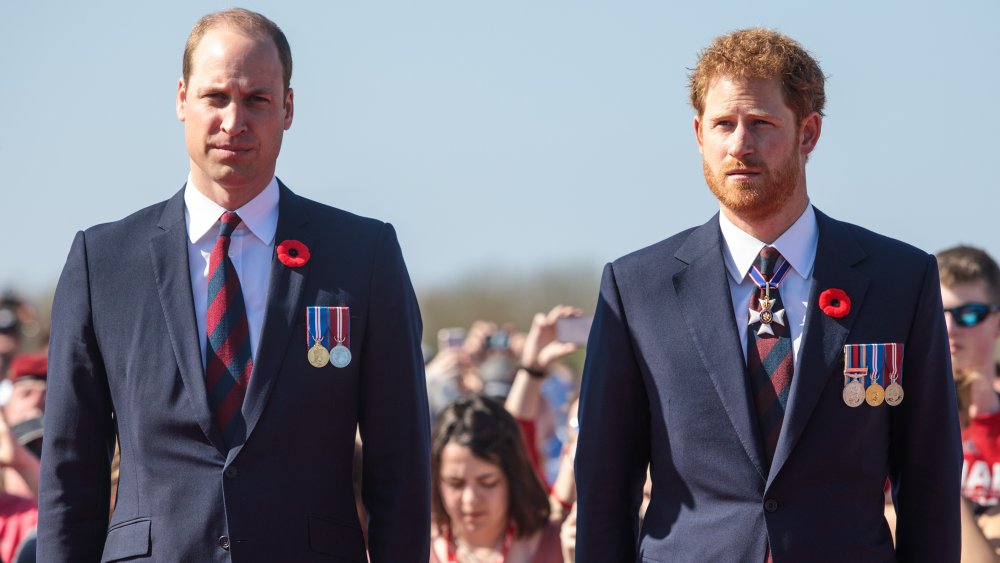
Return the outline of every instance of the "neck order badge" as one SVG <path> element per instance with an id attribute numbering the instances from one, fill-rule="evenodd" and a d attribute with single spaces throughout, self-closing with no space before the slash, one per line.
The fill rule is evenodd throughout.
<path id="1" fill-rule="evenodd" d="M 759 306 L 759 310 L 755 307 L 749 308 L 749 325 L 760 323 L 757 333 L 758 337 L 766 334 L 775 335 L 772 322 L 785 327 L 786 322 L 784 309 L 774 309 L 778 299 L 771 296 L 772 287 L 776 293 L 783 279 L 790 269 L 790 263 L 781 259 L 781 265 L 774 269 L 775 262 L 781 258 L 776 249 L 772 247 L 766 247 L 761 251 L 760 264 L 753 266 L 748 276 L 761 291 L 761 296 L 757 299 Z"/>

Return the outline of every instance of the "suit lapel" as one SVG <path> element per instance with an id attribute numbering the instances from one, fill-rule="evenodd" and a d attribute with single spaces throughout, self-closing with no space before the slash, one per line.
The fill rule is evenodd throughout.
<path id="1" fill-rule="evenodd" d="M 767 474 L 762 452 L 763 448 L 757 429 L 756 413 L 753 409 L 745 372 L 745 361 L 733 313 L 727 272 L 723 258 L 721 233 L 717 214 L 711 221 L 693 231 L 674 256 L 689 266 L 675 275 L 673 282 L 680 308 L 699 355 L 720 398 L 727 414 L 746 452 L 763 479 Z"/>
<path id="2" fill-rule="evenodd" d="M 196 421 L 208 438 L 221 452 L 225 451 L 224 442 L 220 433 L 214 426 L 207 398 L 198 327 L 195 314 L 188 256 L 187 232 L 184 216 L 183 189 L 167 202 L 157 226 L 163 231 L 151 237 L 150 245 L 152 265 L 168 334 Z"/>
<path id="3" fill-rule="evenodd" d="M 276 250 L 272 256 L 266 310 L 254 365 L 242 409 L 246 427 L 246 436 L 248 440 L 265 409 L 268 399 L 281 373 L 281 367 L 294 333 L 296 314 L 300 309 L 311 261 L 298 268 L 288 267 L 279 262 Z M 275 249 L 280 242 L 291 239 L 300 241 L 315 253 L 315 237 L 306 228 L 308 216 L 301 199 L 279 182 L 280 195 L 278 223 L 274 241 Z M 227 463 L 232 461 L 243 447 L 242 442 L 229 452 Z M 304 341 L 300 352 L 305 355 Z"/>
<path id="4" fill-rule="evenodd" d="M 868 277 L 853 267 L 867 256 L 862 247 L 832 219 L 816 209 L 817 224 L 819 233 L 812 287 L 809 297 L 803 340 L 791 387 L 787 412 L 777 446 L 768 482 L 769 486 L 796 445 L 831 375 L 843 355 L 843 347 L 865 296 L 869 281 Z M 826 315 L 818 306 L 820 292 L 832 288 L 843 289 L 851 299 L 851 313 L 839 319 Z"/>

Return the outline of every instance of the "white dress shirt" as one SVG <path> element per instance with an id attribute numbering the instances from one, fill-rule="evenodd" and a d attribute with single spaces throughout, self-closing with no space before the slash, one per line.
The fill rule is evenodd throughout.
<path id="1" fill-rule="evenodd" d="M 790 264 L 791 268 L 782 282 L 779 290 L 790 331 L 794 357 L 794 371 L 798 372 L 799 354 L 810 292 L 813 281 L 812 274 L 817 250 L 818 232 L 814 209 L 810 203 L 797 220 L 772 244 Z M 734 314 L 745 359 L 747 351 L 747 335 L 751 292 L 758 289 L 748 275 L 765 243 L 756 239 L 738 228 L 720 212 L 720 225 L 724 241 L 724 258 L 726 267 L 730 275 L 729 282 Z"/>
<path id="2" fill-rule="evenodd" d="M 270 273 L 278 215 L 279 188 L 276 179 L 272 178 L 264 190 L 253 199 L 235 211 L 242 220 L 231 236 L 229 255 L 237 273 L 245 302 L 249 331 L 251 354 L 255 359 L 265 312 Z M 220 217 L 226 210 L 201 193 L 194 185 L 189 175 L 184 194 L 186 223 L 188 235 L 188 254 L 191 280 L 203 365 L 206 357 L 206 319 L 208 304 L 208 274 L 210 255 L 218 237 Z"/>

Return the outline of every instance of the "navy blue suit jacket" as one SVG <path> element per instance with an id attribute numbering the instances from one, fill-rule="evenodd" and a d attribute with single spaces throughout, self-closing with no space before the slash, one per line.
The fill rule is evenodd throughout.
<path id="1" fill-rule="evenodd" d="M 367 561 L 352 488 L 352 460 L 357 424 L 364 442 L 363 496 L 369 515 L 372 562 L 426 561 L 429 542 L 429 421 L 422 359 L 420 313 L 392 226 L 300 198 L 281 185 L 276 242 L 295 238 L 308 246 L 312 256 L 304 266 L 290 269 L 273 257 L 262 333 L 243 408 L 245 435 L 229 450 L 213 422 L 208 405 L 190 279 L 182 193 L 115 223 L 98 226 L 76 235 L 54 301 L 44 449 L 40 485 L 39 562 L 119 561 Z M 306 357 L 306 306 L 349 306 L 352 361 L 346 368 L 312 368 Z M 117 435 L 122 450 L 117 506 L 108 523 L 110 456 Z"/>
<path id="2" fill-rule="evenodd" d="M 708 561 L 762 562 L 769 542 L 775 561 L 959 561 L 959 482 L 962 459 L 955 397 L 935 258 L 907 245 L 817 213 L 819 239 L 804 333 L 783 427 L 773 462 L 767 464 L 745 373 L 745 363 L 732 310 L 718 218 L 608 264 L 604 272 L 583 378 L 580 436 L 576 464 L 579 496 L 577 563 Z M 904 342 L 903 385 L 906 396 L 900 406 L 849 407 L 842 400 L 844 344 Z M 850 313 L 840 319 L 826 315 L 818 306 L 818 293 L 830 288 L 844 289 L 851 301 Z M 883 514 L 883 486 L 889 477 L 898 511 L 896 548 Z M 637 514 L 648 462 L 652 479 L 652 500 L 640 525 Z"/>

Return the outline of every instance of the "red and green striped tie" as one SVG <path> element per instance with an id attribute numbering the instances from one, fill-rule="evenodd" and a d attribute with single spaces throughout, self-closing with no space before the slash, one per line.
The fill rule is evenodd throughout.
<path id="1" fill-rule="evenodd" d="M 249 329 L 245 304 L 238 276 L 229 255 L 231 235 L 241 221 L 238 215 L 228 211 L 222 214 L 219 235 L 209 259 L 206 364 L 206 386 L 215 424 L 222 432 L 228 446 L 232 448 L 243 429 L 241 409 L 253 365 L 249 337 Z"/>
<path id="2" fill-rule="evenodd" d="M 793 357 L 789 326 L 778 289 L 782 280 L 790 267 L 775 248 L 766 246 L 759 253 L 755 271 L 751 276 L 757 286 L 750 297 L 751 322 L 747 330 L 747 369 L 758 418 L 758 422 L 768 464 L 772 463 L 786 410 L 793 370 Z M 769 545 L 765 554 L 765 563 L 772 563 L 773 559 Z"/>
<path id="3" fill-rule="evenodd" d="M 786 409 L 793 371 L 792 348 L 788 320 L 784 318 L 783 305 L 777 288 L 781 280 L 774 275 L 777 270 L 784 270 L 779 274 L 782 278 L 788 267 L 781 268 L 785 260 L 774 247 L 764 247 L 759 254 L 756 266 L 769 288 L 756 287 L 750 299 L 750 309 L 760 312 L 761 324 L 750 324 L 747 331 L 747 369 L 758 417 L 759 427 L 768 463 L 772 462 Z M 770 315 L 765 315 L 762 309 L 767 294 L 772 301 L 769 305 Z M 760 330 L 766 321 L 771 330 Z"/>

